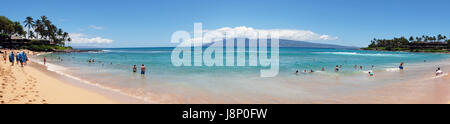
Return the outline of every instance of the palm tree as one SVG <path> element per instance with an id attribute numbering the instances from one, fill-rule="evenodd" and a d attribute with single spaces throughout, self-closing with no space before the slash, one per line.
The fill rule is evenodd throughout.
<path id="1" fill-rule="evenodd" d="M 26 34 L 26 33 L 23 29 L 22 24 L 21 26 L 20 22 L 17 21 L 13 23 L 14 32 L 12 33 L 15 33 L 21 36 L 25 36 Z"/>
<path id="2" fill-rule="evenodd" d="M 27 18 L 26 16 L 26 19 L 23 23 L 26 25 L 24 26 L 28 28 L 29 35 L 28 37 L 29 39 L 32 34 L 32 32 L 30 32 L 30 30 L 33 26 L 35 23 L 32 17 L 28 16 Z"/>
<path id="3" fill-rule="evenodd" d="M 409 39 L 410 42 L 413 42 L 414 41 L 414 37 L 412 35 Z"/>
<path id="4" fill-rule="evenodd" d="M 443 37 L 440 33 L 437 38 L 438 38 L 439 42 L 440 41 L 444 38 Z"/>
<path id="5" fill-rule="evenodd" d="M 32 38 L 36 38 L 36 37 L 33 32 L 34 31 L 29 31 L 29 38 L 34 39 Z"/>
<path id="6" fill-rule="evenodd" d="M 42 38 L 43 27 L 42 22 L 42 21 L 38 19 L 38 21 L 37 19 L 34 25 L 35 31 L 37 35 L 37 37 L 38 39 L 40 34 Z"/>

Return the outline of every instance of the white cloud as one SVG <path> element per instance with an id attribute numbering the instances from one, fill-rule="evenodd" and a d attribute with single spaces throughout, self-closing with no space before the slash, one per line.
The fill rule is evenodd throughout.
<path id="1" fill-rule="evenodd" d="M 258 34 L 271 34 L 275 33 L 279 34 L 280 38 L 280 39 L 298 41 L 316 41 L 321 40 L 319 41 L 332 40 L 336 40 L 339 38 L 326 35 L 322 34 L 318 34 L 314 32 L 307 30 L 284 29 L 271 29 L 267 30 L 261 29 L 255 29 L 250 27 L 242 26 L 241 27 L 229 28 L 231 27 L 226 27 L 214 30 L 204 30 L 204 38 L 206 43 L 210 42 L 212 42 L 205 39 L 210 39 L 214 41 L 223 39 L 226 35 L 229 38 L 248 38 L 250 39 L 255 38 L 255 40 L 258 36 Z"/>
<path id="2" fill-rule="evenodd" d="M 87 44 L 85 43 L 93 44 L 91 43 L 100 44 L 109 44 L 113 42 L 113 40 L 100 37 L 88 37 L 87 35 L 79 33 L 73 33 L 69 34 L 69 35 L 72 40 L 71 43 L 80 44 Z"/>
<path id="3" fill-rule="evenodd" d="M 106 28 L 103 27 L 94 25 L 90 25 L 89 27 L 96 30 L 102 30 Z"/>
<path id="4" fill-rule="evenodd" d="M 213 42 L 220 41 L 226 38 L 241 38 L 254 39 L 258 39 L 258 36 L 272 34 L 278 34 L 280 39 L 286 40 L 301 41 L 319 41 L 336 40 L 339 38 L 323 34 L 319 34 L 308 30 L 283 29 L 256 29 L 249 27 L 243 26 L 239 26 L 241 27 L 233 27 L 235 28 L 227 27 L 221 28 L 213 30 L 203 30 L 204 34 L 203 33 L 203 43 L 209 43 Z M 193 38 L 191 39 L 186 41 L 180 44 L 182 46 L 190 46 L 192 42 L 195 45 L 201 45 L 195 42 L 196 41 L 201 41 L 202 39 L 200 38 Z"/>

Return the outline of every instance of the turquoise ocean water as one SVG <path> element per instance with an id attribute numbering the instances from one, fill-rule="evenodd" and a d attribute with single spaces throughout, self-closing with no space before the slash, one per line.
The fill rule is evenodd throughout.
<path id="1" fill-rule="evenodd" d="M 350 50 L 302 48 L 280 48 L 279 54 L 280 69 L 278 77 L 264 78 L 259 77 L 260 71 L 266 67 L 205 67 L 176 67 L 172 65 L 171 58 L 172 48 L 109 48 L 99 52 L 73 53 L 57 53 L 46 55 L 48 62 L 55 66 L 52 70 L 57 70 L 93 83 L 121 91 L 125 93 L 158 103 L 284 103 L 320 100 L 328 94 L 335 92 L 342 92 L 350 90 L 361 90 L 349 85 L 358 85 L 358 87 L 371 87 L 363 83 L 371 82 L 363 78 L 370 69 L 376 72 L 383 72 L 397 68 L 400 62 L 411 63 L 420 63 L 437 61 L 450 58 L 449 54 L 390 52 Z M 145 76 L 132 72 L 133 65 L 139 66 L 144 63 L 148 70 Z M 313 69 L 316 73 L 305 73 L 295 74 L 296 70 L 303 71 Z M 335 65 L 342 65 L 341 72 L 334 72 Z M 350 83 L 346 86 L 336 85 L 340 82 Z M 95 63 L 88 63 L 88 59 L 95 59 Z M 38 56 L 36 60 L 41 60 L 43 56 Z M 321 86 L 313 86 L 312 81 Z M 359 70 L 359 66 L 363 66 L 363 70 Z M 319 70 L 325 68 L 324 72 Z M 357 70 L 353 67 L 357 65 Z M 248 51 L 244 52 L 248 55 Z M 343 77 L 338 79 L 335 77 Z"/>

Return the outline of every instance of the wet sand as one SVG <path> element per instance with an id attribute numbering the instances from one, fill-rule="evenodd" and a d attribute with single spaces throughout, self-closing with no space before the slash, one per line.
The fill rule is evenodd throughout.
<path id="1" fill-rule="evenodd" d="M 11 63 L 3 61 L 3 55 L 0 64 L 0 104 L 111 104 L 120 103 L 116 101 L 94 92 L 78 87 L 68 84 L 64 81 L 58 79 L 44 72 L 45 70 L 40 69 L 35 67 L 29 66 L 20 67 L 20 65 L 11 66 Z"/>

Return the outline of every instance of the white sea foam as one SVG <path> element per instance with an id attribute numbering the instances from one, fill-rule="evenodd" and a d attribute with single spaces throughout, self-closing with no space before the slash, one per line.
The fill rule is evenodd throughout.
<path id="1" fill-rule="evenodd" d="M 324 54 L 328 54 L 343 55 L 348 55 L 363 56 L 381 56 L 379 57 L 385 56 L 400 57 L 402 57 L 402 55 L 398 54 L 384 54 L 378 53 L 374 54 L 366 53 L 348 52 L 316 52 L 314 53 Z"/>
<path id="2" fill-rule="evenodd" d="M 400 71 L 400 68 L 387 68 L 386 71 L 389 72 L 396 72 Z"/>
<path id="3" fill-rule="evenodd" d="M 432 79 L 436 79 L 444 77 L 448 75 L 448 73 L 446 73 L 436 76 L 432 77 Z"/>

